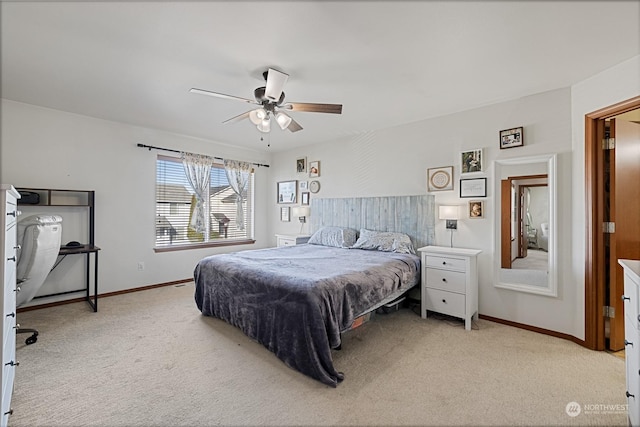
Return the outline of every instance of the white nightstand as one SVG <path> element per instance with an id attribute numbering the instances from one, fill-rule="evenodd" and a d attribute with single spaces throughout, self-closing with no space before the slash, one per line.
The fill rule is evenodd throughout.
<path id="1" fill-rule="evenodd" d="M 295 245 L 307 243 L 311 235 L 294 235 L 276 234 L 277 247 L 290 246 L 295 246 Z"/>
<path id="2" fill-rule="evenodd" d="M 421 309 L 422 318 L 427 318 L 427 310 L 465 319 L 465 329 L 470 331 L 472 318 L 477 321 L 478 313 L 478 289 L 477 256 L 482 250 L 443 247 L 437 246 L 427 246 L 417 249 L 421 253 L 422 267 L 421 298 L 422 302 Z"/>

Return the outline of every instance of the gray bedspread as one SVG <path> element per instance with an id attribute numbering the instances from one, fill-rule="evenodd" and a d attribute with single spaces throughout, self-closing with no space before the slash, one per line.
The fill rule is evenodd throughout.
<path id="1" fill-rule="evenodd" d="M 380 304 L 385 298 L 402 289 L 408 290 L 420 281 L 420 258 L 414 255 L 355 249 L 347 249 L 305 244 L 286 247 L 244 251 L 207 257 L 201 260 L 195 268 L 195 301 L 202 314 L 219 318 L 241 329 L 245 334 L 261 343 L 289 366 L 334 388 L 345 376 L 334 369 L 331 350 L 341 344 L 340 332 L 349 328 L 355 318 Z"/>

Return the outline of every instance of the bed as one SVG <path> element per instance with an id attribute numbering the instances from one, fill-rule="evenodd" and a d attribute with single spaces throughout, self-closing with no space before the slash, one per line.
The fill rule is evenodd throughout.
<path id="1" fill-rule="evenodd" d="M 325 384 L 335 387 L 345 376 L 334 368 L 331 351 L 341 345 L 341 334 L 357 325 L 366 314 L 397 298 L 420 282 L 420 258 L 416 255 L 411 239 L 407 234 L 336 226 L 319 226 L 307 244 L 275 248 L 243 251 L 206 257 L 197 264 L 194 271 L 196 303 L 203 315 L 217 317 L 237 327 L 271 351 L 287 365 Z M 422 243 L 422 236 L 413 241 Z"/>

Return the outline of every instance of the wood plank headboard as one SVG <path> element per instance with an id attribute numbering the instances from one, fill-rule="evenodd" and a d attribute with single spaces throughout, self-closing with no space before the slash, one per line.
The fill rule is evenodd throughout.
<path id="1" fill-rule="evenodd" d="M 312 199 L 310 206 L 310 220 L 312 233 L 324 226 L 332 226 L 349 227 L 358 230 L 365 228 L 370 230 L 403 232 L 409 235 L 416 249 L 431 244 L 435 243 L 435 196 L 431 195 L 412 196 L 367 197 L 359 198 L 328 198 Z"/>

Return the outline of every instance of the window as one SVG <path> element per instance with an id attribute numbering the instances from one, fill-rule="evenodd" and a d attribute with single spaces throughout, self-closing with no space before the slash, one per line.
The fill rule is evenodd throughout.
<path id="1" fill-rule="evenodd" d="M 207 210 L 208 214 L 208 232 L 198 233 L 189 226 L 196 201 L 193 190 L 187 180 L 181 160 L 177 158 L 159 155 L 157 161 L 156 194 L 156 250 L 181 248 L 194 246 L 236 244 L 253 242 L 254 235 L 253 224 L 253 205 L 254 173 L 250 175 L 246 196 L 243 206 L 246 227 L 242 231 L 236 226 L 237 196 L 229 184 L 224 167 L 217 164 L 211 167 Z"/>

